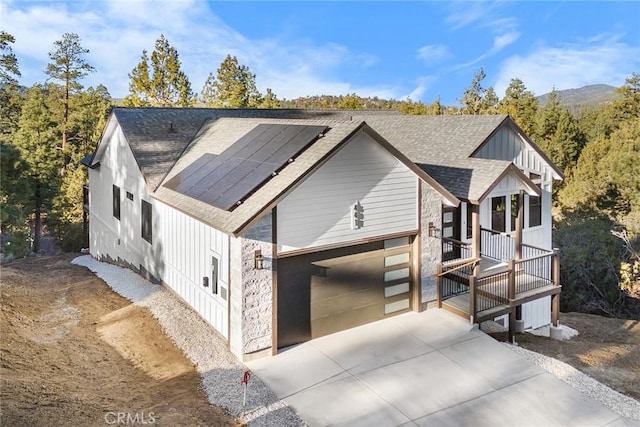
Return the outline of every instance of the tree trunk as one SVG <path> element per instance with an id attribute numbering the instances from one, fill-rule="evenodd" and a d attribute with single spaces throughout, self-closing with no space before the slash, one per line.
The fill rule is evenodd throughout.
<path id="1" fill-rule="evenodd" d="M 33 252 L 38 253 L 40 249 L 40 245 L 41 227 L 42 229 L 41 220 L 41 206 L 42 202 L 41 197 L 41 191 L 40 184 L 36 182 L 35 193 L 35 217 L 34 232 L 33 249 L 32 247 Z"/>

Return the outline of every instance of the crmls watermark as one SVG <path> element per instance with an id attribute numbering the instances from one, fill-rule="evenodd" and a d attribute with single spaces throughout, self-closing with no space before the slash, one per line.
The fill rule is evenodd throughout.
<path id="1" fill-rule="evenodd" d="M 104 419 L 107 425 L 150 425 L 155 424 L 156 420 L 154 412 L 150 412 L 146 413 L 144 411 L 138 412 L 119 412 L 111 411 L 104 414 Z"/>

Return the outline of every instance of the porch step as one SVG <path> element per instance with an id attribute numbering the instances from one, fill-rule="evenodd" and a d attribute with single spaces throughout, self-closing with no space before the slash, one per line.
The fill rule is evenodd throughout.
<path id="1" fill-rule="evenodd" d="M 468 311 L 469 303 L 469 294 L 465 293 L 442 301 L 442 308 L 463 318 L 469 320 L 470 316 Z M 478 324 L 486 320 L 492 320 L 496 317 L 509 313 L 512 308 L 508 305 L 500 305 L 477 313 Z"/>
<path id="2" fill-rule="evenodd" d="M 467 310 L 459 306 L 459 304 L 456 304 L 456 299 L 454 298 L 442 301 L 442 307 L 443 309 L 459 316 L 466 320 L 470 320 L 470 316 Z"/>

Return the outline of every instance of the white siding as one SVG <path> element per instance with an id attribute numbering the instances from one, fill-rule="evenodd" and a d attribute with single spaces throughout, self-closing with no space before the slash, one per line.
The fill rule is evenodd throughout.
<path id="1" fill-rule="evenodd" d="M 526 303 L 522 305 L 522 314 L 524 322 L 524 329 L 534 329 L 551 324 L 551 296 L 547 297 L 543 298 Z"/>
<path id="2" fill-rule="evenodd" d="M 229 236 L 206 225 L 154 199 L 154 245 L 157 249 L 157 257 L 162 260 L 162 265 L 157 268 L 156 272 L 163 281 L 220 333 L 226 338 L 228 334 L 227 300 L 221 297 L 223 287 L 229 299 Z M 213 293 L 213 274 L 211 264 L 211 257 L 218 258 L 218 294 Z M 203 287 L 203 277 L 208 277 L 209 287 Z"/>
<path id="3" fill-rule="evenodd" d="M 342 243 L 375 236 L 418 229 L 417 216 L 417 176 L 364 132 L 359 133 L 279 204 L 277 217 L 278 245 L 279 252 Z M 363 210 L 362 227 L 353 229 L 351 219 L 353 207 L 358 202 Z"/>
<path id="4" fill-rule="evenodd" d="M 128 264 L 135 268 L 143 268 L 170 287 L 220 333 L 226 337 L 228 333 L 227 320 L 227 303 L 202 285 L 203 277 L 211 277 L 211 256 L 216 255 L 219 260 L 219 285 L 229 289 L 229 237 L 152 198 L 131 151 L 119 126 L 108 137 L 98 168 L 89 170 L 90 186 L 90 253 L 98 259 L 108 257 L 116 261 Z M 153 239 L 151 245 L 141 237 L 141 199 L 152 204 Z M 112 215 L 112 187 L 115 183 L 121 190 L 121 210 L 120 221 Z M 133 201 L 126 197 L 127 192 L 133 193 Z"/>
<path id="5" fill-rule="evenodd" d="M 141 238 L 140 208 L 141 198 L 150 201 L 147 189 L 136 162 L 119 127 L 111 135 L 104 151 L 98 169 L 89 169 L 90 189 L 90 246 L 91 254 L 97 258 L 108 256 L 115 260 L 121 260 L 138 267 L 144 263 L 146 269 L 146 257 L 150 245 Z M 112 216 L 112 184 L 121 188 L 121 212 L 120 221 Z M 127 190 L 134 194 L 134 200 L 130 201 L 126 197 Z"/>
<path id="6" fill-rule="evenodd" d="M 552 249 L 552 189 L 554 178 L 554 172 L 548 163 L 519 135 L 508 128 L 503 128 L 476 153 L 475 157 L 511 161 L 527 175 L 534 173 L 541 176 L 540 180 L 533 181 L 542 185 L 542 225 L 535 227 L 529 228 L 526 220 L 528 216 L 528 197 L 525 197 L 525 227 L 523 231 L 523 242 L 535 246 L 547 249 Z M 550 297 L 546 297 L 522 305 L 522 311 L 525 328 L 537 328 L 549 324 L 551 320 Z M 512 180 L 503 180 L 493 191 L 491 195 L 481 204 L 481 226 L 485 228 L 491 228 L 491 197 L 518 193 L 518 189 Z M 507 201 L 507 227 L 509 227 L 509 205 Z"/>

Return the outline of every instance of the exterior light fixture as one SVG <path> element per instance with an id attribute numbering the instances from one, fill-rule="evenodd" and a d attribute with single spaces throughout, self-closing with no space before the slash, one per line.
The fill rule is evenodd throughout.
<path id="1" fill-rule="evenodd" d="M 261 252 L 261 250 L 256 250 L 254 254 L 254 269 L 258 270 L 262 270 L 264 267 L 264 257 Z"/>
<path id="2" fill-rule="evenodd" d="M 429 237 L 433 237 L 436 238 L 440 237 L 440 230 L 435 226 L 433 222 L 429 222 L 428 227 L 428 233 Z"/>

